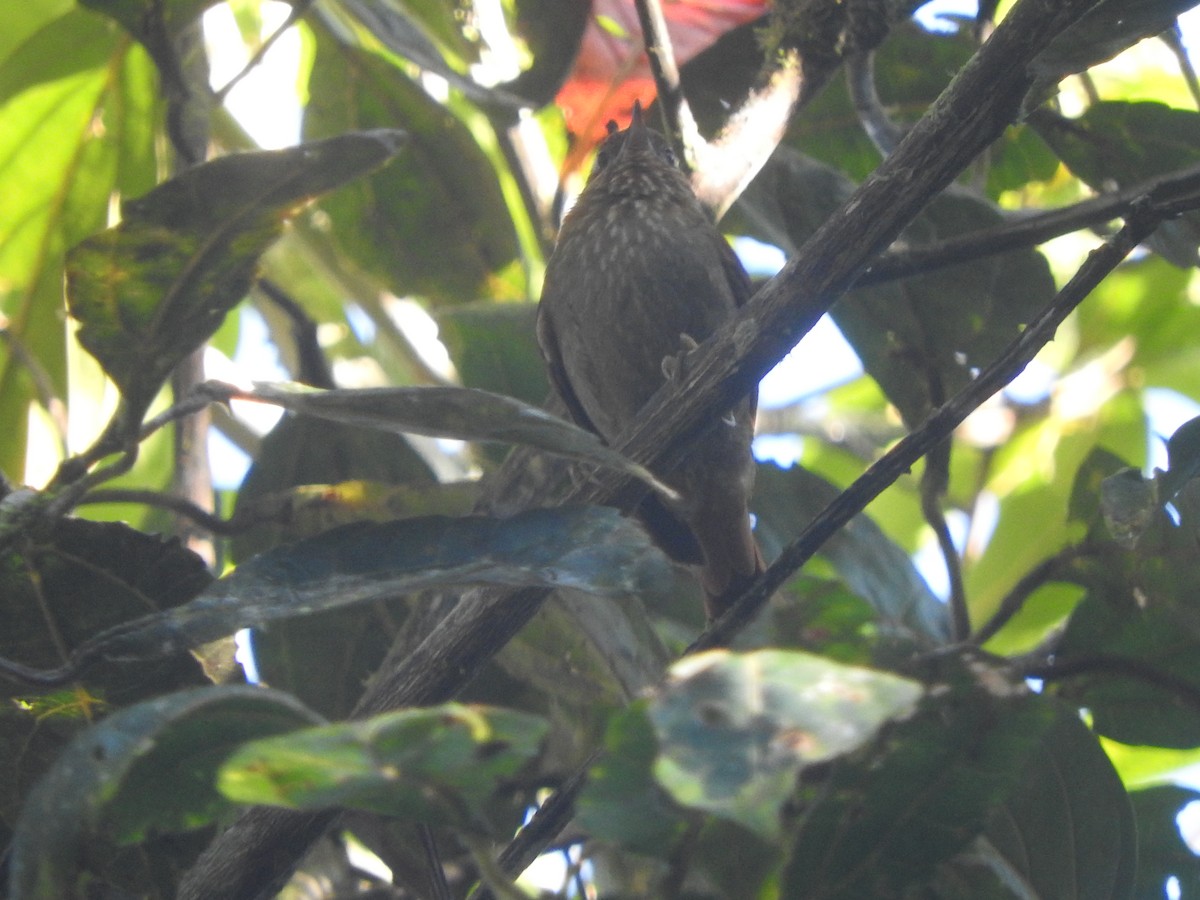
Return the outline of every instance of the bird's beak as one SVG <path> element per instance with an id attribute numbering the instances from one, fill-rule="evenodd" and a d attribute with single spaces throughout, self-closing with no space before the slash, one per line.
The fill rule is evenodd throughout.
<path id="1" fill-rule="evenodd" d="M 650 130 L 644 122 L 643 113 L 640 101 L 635 101 L 633 106 L 631 122 L 627 131 L 627 136 L 622 148 L 622 152 L 638 150 L 652 151 L 651 137 Z"/>

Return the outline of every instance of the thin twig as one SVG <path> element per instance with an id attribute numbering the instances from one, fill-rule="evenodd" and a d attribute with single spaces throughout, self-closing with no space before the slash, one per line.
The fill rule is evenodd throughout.
<path id="1" fill-rule="evenodd" d="M 1104 548 L 1098 545 L 1086 543 L 1067 548 L 1044 560 L 1023 576 L 1001 601 L 995 613 L 970 639 L 971 644 L 981 646 L 997 634 L 1022 608 L 1031 595 L 1045 584 L 1055 580 L 1077 560 L 1101 552 Z"/>
<path id="2" fill-rule="evenodd" d="M 875 51 L 854 53 L 846 60 L 846 77 L 850 95 L 857 115 L 864 132 L 882 156 L 886 157 L 894 150 L 903 136 L 903 129 L 894 123 L 885 110 L 876 90 L 874 75 L 874 63 Z"/>
<path id="3" fill-rule="evenodd" d="M 425 859 L 431 885 L 433 889 L 435 900 L 451 900 L 453 895 L 447 882 L 440 856 L 431 828 L 427 824 L 421 823 L 417 828 Z"/>
<path id="4" fill-rule="evenodd" d="M 312 5 L 315 0 L 292 0 L 291 8 L 285 20 L 261 45 L 239 72 L 219 90 L 215 92 L 214 97 L 217 104 L 223 103 L 230 91 L 254 69 L 260 64 L 276 41 L 304 15 Z"/>
<path id="5" fill-rule="evenodd" d="M 256 523 L 241 515 L 225 519 L 184 497 L 162 492 L 144 489 L 132 489 L 110 488 L 91 491 L 78 501 L 77 506 L 105 504 L 137 504 L 164 509 L 186 518 L 215 535 L 228 536 L 246 531 Z"/>
<path id="6" fill-rule="evenodd" d="M 1014 250 L 1035 246 L 1053 238 L 1085 228 L 1097 226 L 1129 213 L 1134 204 L 1150 194 L 1164 198 L 1172 195 L 1184 197 L 1200 189 L 1200 165 L 1194 165 L 1169 174 L 1145 181 L 1133 186 L 1059 209 L 1027 217 L 991 228 L 982 229 L 959 237 L 933 242 L 909 249 L 892 249 L 878 257 L 858 280 L 857 287 L 878 284 Z"/>
<path id="7" fill-rule="evenodd" d="M 1182 39 L 1182 33 L 1177 20 L 1172 27 L 1158 36 L 1170 49 L 1176 58 L 1182 74 L 1195 103 L 1200 109 L 1200 81 Z"/>
<path id="8" fill-rule="evenodd" d="M 9 328 L 7 318 L 0 314 L 0 338 L 7 347 L 13 360 L 26 369 L 31 379 L 36 397 L 53 424 L 62 456 L 66 457 L 69 452 L 67 433 L 66 406 L 56 392 L 53 381 L 46 369 L 20 338 Z"/>
<path id="9" fill-rule="evenodd" d="M 1155 668 L 1152 664 L 1132 658 L 1105 654 L 1082 656 L 1029 667 L 1023 670 L 1024 677 L 1037 678 L 1047 681 L 1055 681 L 1078 676 L 1099 674 L 1115 677 L 1122 676 L 1138 680 L 1169 693 L 1181 700 L 1194 710 L 1200 711 L 1200 692 L 1192 682 Z"/>
<path id="10" fill-rule="evenodd" d="M 951 442 L 947 439 L 931 449 L 926 455 L 920 490 L 922 511 L 936 538 L 946 570 L 949 586 L 948 606 L 951 612 L 952 636 L 955 642 L 964 640 L 970 635 L 970 621 L 959 553 L 952 536 L 941 504 L 948 487 L 951 449 Z"/>
<path id="11" fill-rule="evenodd" d="M 698 132 L 681 88 L 679 72 L 663 12 L 659 0 L 635 0 L 635 5 L 644 40 L 644 45 L 670 139 L 685 173 L 691 173 L 693 166 L 688 154 L 689 145 L 698 137 Z"/>

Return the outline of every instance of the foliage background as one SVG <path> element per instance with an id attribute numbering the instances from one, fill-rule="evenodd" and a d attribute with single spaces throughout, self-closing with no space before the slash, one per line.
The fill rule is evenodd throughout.
<path id="1" fill-rule="evenodd" d="M 154 610 L 183 610 L 122 633 L 121 652 L 41 689 L 6 677 L 0 730 L 2 861 L 13 896 L 82 896 L 88 890 L 202 897 L 211 872 L 195 859 L 242 806 L 264 803 L 353 810 L 303 864 L 333 895 L 462 896 L 481 878 L 499 894 L 517 855 L 492 861 L 533 804 L 591 772 L 562 842 L 565 894 L 599 885 L 605 896 L 1194 897 L 1200 874 L 1174 818 L 1196 795 L 1176 773 L 1200 759 L 1196 400 L 1200 399 L 1194 211 L 1164 224 L 1092 293 L 1030 366 L 1021 390 L 998 394 L 834 536 L 712 667 L 663 673 L 705 625 L 686 573 L 666 569 L 642 538 L 604 514 L 514 520 L 504 528 L 420 518 L 415 538 L 390 525 L 328 536 L 330 527 L 419 516 L 462 517 L 480 502 L 478 476 L 497 471 L 506 449 L 448 445 L 394 427 L 399 413 L 377 394 L 365 401 L 392 428 L 365 427 L 350 394 L 330 394 L 334 420 L 289 414 L 264 437 L 245 404 L 210 409 L 254 463 L 236 490 L 213 489 L 202 414 L 144 438 L 134 462 L 126 450 L 143 417 L 186 397 L 261 322 L 287 376 L 317 389 L 434 386 L 453 382 L 542 404 L 548 391 L 531 328 L 541 272 L 599 126 L 654 89 L 650 74 L 627 63 L 631 8 L 524 0 L 524 3 L 295 3 L 303 154 L 237 158 L 228 169 L 199 164 L 254 147 L 210 87 L 197 16 L 209 8 L 235 23 L 248 55 L 270 35 L 268 3 L 37 0 L 0 9 L 0 656 L 46 672 L 79 659 L 91 638 Z M 905 245 L 942 250 L 942 265 L 905 277 L 866 282 L 830 313 L 865 371 L 817 393 L 763 411 L 758 425 L 798 465 L 763 463 L 755 502 L 757 533 L 769 559 L 904 434 L 969 385 L 1067 281 L 1129 205 L 999 255 L 938 244 L 983 229 L 1018 230 L 1030 214 L 1178 176 L 1177 199 L 1200 158 L 1196 75 L 1156 34 L 1193 4 L 1100 3 L 1094 18 L 1039 57 L 1043 77 L 1011 126 L 902 235 Z M 975 53 L 973 22 L 932 33 L 908 19 L 917 3 L 667 4 L 691 109 L 711 139 L 767 64 L 799 54 L 812 92 L 803 94 L 782 142 L 722 221 L 731 236 L 752 237 L 793 255 L 882 160 L 889 131 L 913 124 Z M 486 579 L 538 585 L 545 569 L 575 578 L 477 673 L 424 703 L 456 698 L 490 707 L 435 707 L 325 732 L 296 730 L 362 713 L 363 685 L 379 667 L 406 657 L 446 618 L 458 596 L 444 584 Z M 208 641 L 251 623 L 259 675 L 274 691 L 239 687 L 230 641 Z M 348 864 L 346 846 L 365 847 L 392 872 L 389 884 Z M 869 51 L 881 108 L 850 94 Z M 970 623 L 970 647 L 932 654 L 952 641 L 951 607 Z M 449 363 L 423 355 L 420 327 L 431 318 Z M 453 434 L 444 406 L 420 412 L 421 431 Z M 468 406 L 472 437 L 512 422 Z M 199 657 L 144 649 L 170 633 Z M 824 678 L 846 694 L 815 701 L 801 689 Z M 948 609 L 925 580 L 941 581 L 953 603 Z M 749 117 L 760 132 L 775 121 L 763 109 Z M 322 611 L 296 618 L 292 596 Z M 1024 676 L 1044 680 L 1040 695 L 1023 692 Z"/>

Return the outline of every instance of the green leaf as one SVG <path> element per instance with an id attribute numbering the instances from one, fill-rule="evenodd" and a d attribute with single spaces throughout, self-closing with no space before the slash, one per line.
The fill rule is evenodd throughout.
<path id="1" fill-rule="evenodd" d="M 439 336 L 446 346 L 464 386 L 485 389 L 517 398 L 531 404 L 541 404 L 549 394 L 550 387 L 545 364 L 535 336 L 536 305 L 531 304 L 476 303 L 443 308 L 436 311 L 435 318 L 439 326 Z"/>
<path id="2" fill-rule="evenodd" d="M 201 688 L 146 701 L 116 714 L 78 736 L 34 790 L 22 811 L 10 853 L 12 897 L 78 897 L 85 858 L 101 859 L 110 842 L 139 841 L 152 829 L 181 830 L 204 824 L 229 807 L 215 789 L 216 768 L 231 751 L 249 738 L 275 734 L 318 720 L 290 697 L 266 689 L 239 686 Z"/>
<path id="3" fill-rule="evenodd" d="M 661 747 L 654 774 L 677 803 L 727 817 L 771 840 L 779 835 L 781 810 L 800 771 L 856 749 L 872 739 L 884 723 L 910 714 L 923 691 L 918 684 L 887 673 L 841 665 L 813 655 L 796 652 L 765 650 L 741 655 L 715 651 L 688 658 L 673 667 L 669 684 L 653 699 L 648 710 Z"/>
<path id="4" fill-rule="evenodd" d="M 654 778 L 654 765 L 659 747 L 644 701 L 615 715 L 609 723 L 604 739 L 605 755 L 590 769 L 588 782 L 578 801 L 578 818 L 582 827 L 595 837 L 637 852 L 667 856 L 686 825 L 683 816 Z"/>
<path id="5" fill-rule="evenodd" d="M 995 857 L 989 862 L 1006 875 L 1005 881 L 1016 881 L 1027 887 L 1030 896 L 1106 900 L 1152 895 L 1132 889 L 1137 854 L 1134 823 L 1128 795 L 1096 738 L 1081 721 L 1076 709 L 1055 705 L 1055 723 L 1042 735 L 1040 744 L 1027 758 L 1021 782 L 991 817 L 985 836 Z"/>
<path id="6" fill-rule="evenodd" d="M 1033 249 L 977 259 L 922 275 L 851 291 L 831 309 L 830 314 L 867 369 L 909 425 L 917 423 L 972 379 L 977 371 L 991 362 L 1053 294 L 1055 287 L 1045 259 Z M 749 234 L 793 253 L 822 222 L 848 196 L 853 186 L 840 172 L 809 160 L 787 146 L 778 149 L 742 198 Z M 992 204 L 960 194 L 943 194 L 905 231 L 905 240 L 915 246 L 1002 224 L 1005 219 Z"/>
<path id="7" fill-rule="evenodd" d="M 524 277 L 517 269 L 520 256 L 516 231 L 493 165 L 464 125 L 397 67 L 354 46 L 347 46 L 324 29 L 317 31 L 317 54 L 310 83 L 311 96 L 304 118 L 304 135 L 309 139 L 361 128 L 402 127 L 410 137 L 409 149 L 395 165 L 320 203 L 332 223 L 331 235 L 343 254 L 362 268 L 381 277 L 395 295 L 417 294 L 437 304 L 471 301 L 490 297 L 525 298 Z"/>
<path id="8" fill-rule="evenodd" d="M 1200 161 L 1200 114 L 1154 102 L 1130 102 L 1108 101 L 1093 104 L 1078 118 L 1070 120 L 1039 116 L 1031 121 L 1073 174 L 1098 192 L 1128 187 L 1156 176 L 1170 173 Z M 1197 246 L 1200 242 L 1200 214 L 1189 213 L 1162 225 L 1148 241 L 1150 246 L 1175 265 L 1188 268 L 1200 262 Z"/>
<path id="9" fill-rule="evenodd" d="M 67 255 L 67 307 L 80 324 L 78 339 L 117 384 L 138 419 L 176 363 L 214 333 L 230 310 L 240 302 L 255 276 L 258 257 L 280 233 L 283 220 L 310 198 L 385 164 L 399 149 L 402 135 L 394 130 L 344 135 L 289 150 L 236 154 L 194 167 L 140 198 L 123 203 L 123 223 L 81 243 Z"/>
<path id="10" fill-rule="evenodd" d="M 1137 826 L 1138 848 L 1136 884 L 1131 895 L 1141 898 L 1166 896 L 1166 881 L 1173 878 L 1178 880 L 1178 896 L 1188 898 L 1200 895 L 1200 861 L 1182 837 L 1176 817 L 1188 805 L 1200 801 L 1200 793 L 1194 790 L 1173 786 L 1162 786 L 1134 792 L 1130 797 Z"/>
<path id="11" fill-rule="evenodd" d="M 1066 75 L 1077 73 L 1112 58 L 1122 51 L 1144 39 L 1158 35 L 1174 26 L 1178 15 L 1195 5 L 1196 0 L 1101 0 L 1080 19 L 1054 38 L 1050 43 L 1031 63 L 1030 69 L 1040 80 L 1053 84 Z"/>
<path id="12" fill-rule="evenodd" d="M 152 186 L 155 174 L 154 126 L 159 104 L 153 66 L 145 53 L 100 17 L 81 9 L 72 9 L 33 32 L 0 65 L 0 196 L 4 197 L 4 213 L 0 218 L 0 310 L 6 320 L 8 335 L 39 363 L 59 398 L 67 396 L 65 351 L 70 331 L 62 314 L 62 266 L 66 248 L 104 227 L 111 197 L 140 193 Z M 0 343 L 0 417 L 7 429 L 0 458 L 0 470 L 18 481 L 24 476 L 27 408 L 37 394 L 20 356 L 9 351 L 9 341 Z M 0 31 L 15 9 L 30 10 L 43 4 L 1 4 Z"/>
<path id="13" fill-rule="evenodd" d="M 359 522 L 255 556 L 218 581 L 192 602 L 160 616 L 150 616 L 101 633 L 75 654 L 82 663 L 100 657 L 155 659 L 264 622 L 383 599 L 443 584 L 494 583 L 516 586 L 569 587 L 612 596 L 633 593 L 669 578 L 669 563 L 638 526 L 611 509 L 596 507 L 531 510 L 505 519 L 476 516 L 457 519 L 435 516 L 380 523 Z"/>
<path id="14" fill-rule="evenodd" d="M 1175 497 L 1188 481 L 1200 475 L 1200 417 L 1196 417 L 1178 427 L 1167 443 L 1169 470 L 1161 474 L 1159 481 L 1159 495 L 1163 501 L 1168 502 Z"/>
<path id="15" fill-rule="evenodd" d="M 931 688 L 917 715 L 890 728 L 876 745 L 802 781 L 791 805 L 797 810 L 791 857 L 783 872 L 782 895 L 825 899 L 899 896 L 903 889 L 932 879 L 935 867 L 964 849 L 983 830 L 989 814 L 1020 784 L 1027 764 L 1055 715 L 1053 705 L 1008 682 L 1006 674 L 969 662 L 964 669 L 949 672 L 952 683 Z M 940 665 L 956 668 L 961 664 L 946 658 Z"/>
<path id="16" fill-rule="evenodd" d="M 904 550 L 888 539 L 877 525 L 865 515 L 859 515 L 824 544 L 821 550 L 853 591 L 871 604 L 883 629 L 892 634 L 903 633 L 911 638 L 942 643 L 949 639 L 948 609 L 932 593 Z M 752 506 L 758 521 L 755 531 L 768 548 L 773 541 L 778 547 L 795 538 L 839 493 L 832 484 L 796 465 L 785 471 L 772 464 L 760 464 Z"/>
<path id="17" fill-rule="evenodd" d="M 0 655 L 32 667 L 49 667 L 62 662 L 62 656 L 102 631 L 151 612 L 180 606 L 206 588 L 213 580 L 201 558 L 175 540 L 144 534 L 120 523 L 98 523 L 69 518 L 59 521 L 45 538 L 28 540 L 0 564 Z M 123 705 L 145 697 L 153 692 L 197 683 L 201 676 L 193 660 L 182 658 L 167 664 L 102 666 L 89 673 L 85 684 L 110 704 Z M 20 690 L 10 681 L 0 681 L 0 697 L 20 696 Z"/>
<path id="18" fill-rule="evenodd" d="M 254 400 L 280 406 L 293 412 L 341 423 L 384 430 L 476 441 L 492 441 L 525 445 L 606 466 L 635 477 L 669 497 L 675 493 L 644 468 L 605 445 L 598 436 L 538 408 L 501 395 L 475 389 L 451 387 L 381 388 L 321 390 L 293 383 L 257 383 L 250 392 L 217 383 L 212 386 L 216 396 Z"/>
<path id="19" fill-rule="evenodd" d="M 239 750 L 222 767 L 217 784 L 224 795 L 238 802 L 315 809 L 337 806 L 373 811 L 412 821 L 487 832 L 483 816 L 486 802 L 535 755 L 547 730 L 546 722 L 538 717 L 508 710 L 448 704 L 437 707 L 391 712 L 362 721 L 313 728 L 252 742 Z"/>

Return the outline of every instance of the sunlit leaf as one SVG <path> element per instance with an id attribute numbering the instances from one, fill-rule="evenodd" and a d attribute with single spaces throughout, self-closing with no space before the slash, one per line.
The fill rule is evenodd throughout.
<path id="1" fill-rule="evenodd" d="M 84 9 L 72 8 L 34 32 L 0 64 L 0 196 L 4 196 L 4 211 L 0 218 L 0 306 L 8 332 L 48 375 L 49 385 L 60 398 L 67 393 L 65 352 L 69 332 L 62 314 L 63 259 L 67 248 L 104 227 L 111 197 L 146 192 L 155 178 L 154 121 L 160 105 L 152 62 L 115 25 Z M 0 342 L 0 421 L 6 422 L 6 439 L 0 447 L 0 469 L 17 480 L 24 476 L 26 409 L 35 395 L 34 384 L 20 356 L 9 352 L 9 342 Z M 3 19 L 44 4 L 4 4 Z"/>
<path id="2" fill-rule="evenodd" d="M 68 310 L 80 322 L 79 341 L 99 360 L 137 415 L 142 413 L 176 363 L 210 336 L 244 295 L 255 274 L 258 257 L 278 235 L 284 219 L 307 200 L 384 164 L 399 150 L 403 135 L 393 130 L 346 135 L 288 150 L 230 155 L 190 169 L 142 197 L 123 203 L 123 223 L 75 246 L 67 258 Z"/>
<path id="3" fill-rule="evenodd" d="M 232 756 L 222 767 L 217 784 L 226 796 L 239 802 L 316 809 L 338 806 L 369 810 L 425 824 L 448 824 L 474 831 L 487 831 L 483 814 L 485 801 L 535 755 L 548 727 L 543 719 L 508 710 L 449 704 L 438 707 L 391 712 L 363 721 L 319 727 L 250 743 Z"/>

